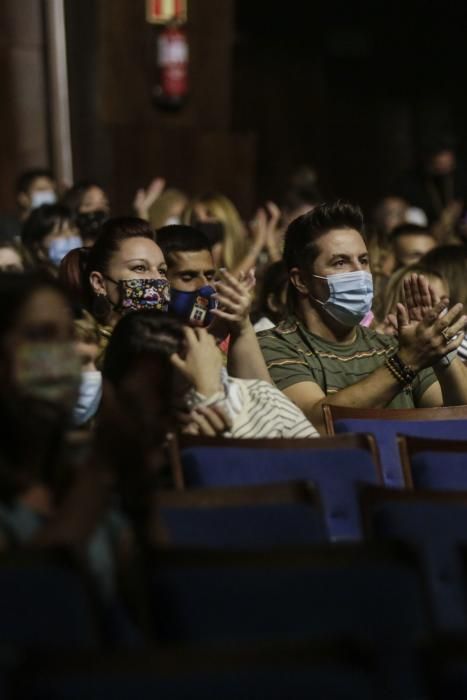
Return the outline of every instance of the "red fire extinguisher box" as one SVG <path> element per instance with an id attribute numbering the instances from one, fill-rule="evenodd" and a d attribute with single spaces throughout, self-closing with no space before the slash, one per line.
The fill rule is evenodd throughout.
<path id="1" fill-rule="evenodd" d="M 187 12 L 187 5 L 186 0 L 147 0 L 146 7 L 146 19 L 154 25 L 154 38 L 153 42 L 155 69 L 155 78 L 152 90 L 152 98 L 157 106 L 170 109 L 177 109 L 183 106 L 188 95 L 189 87 L 188 71 L 189 67 L 189 50 L 186 26 Z"/>

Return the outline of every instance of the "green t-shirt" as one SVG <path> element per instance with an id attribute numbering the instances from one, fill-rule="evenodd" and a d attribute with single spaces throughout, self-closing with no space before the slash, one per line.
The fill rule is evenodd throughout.
<path id="1" fill-rule="evenodd" d="M 283 390 L 299 382 L 312 381 L 319 385 L 326 396 L 335 393 L 363 379 L 384 364 L 385 358 L 397 349 L 397 339 L 379 334 L 365 327 L 357 326 L 357 333 L 355 341 L 348 345 L 329 342 L 310 332 L 306 328 L 298 319 L 292 317 L 272 329 L 258 333 L 258 339 L 271 377 L 279 389 Z M 387 406 L 390 408 L 412 408 L 419 405 L 422 396 L 436 379 L 434 371 L 430 368 L 420 371 L 411 388 L 402 389 Z"/>

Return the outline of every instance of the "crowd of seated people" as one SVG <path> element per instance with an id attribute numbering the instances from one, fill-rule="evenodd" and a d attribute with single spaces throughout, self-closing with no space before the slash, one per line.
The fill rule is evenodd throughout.
<path id="1" fill-rule="evenodd" d="M 114 217 L 106 190 L 90 179 L 62 190 L 47 169 L 24 172 L 17 184 L 18 217 L 0 230 L 0 406 L 3 436 L 0 446 L 0 553 L 6 556 L 22 549 L 38 551 L 65 546 L 79 553 L 94 582 L 101 608 L 105 611 L 107 640 L 145 640 L 145 622 L 120 591 L 120 571 L 141 571 L 152 494 L 174 489 L 184 445 L 215 444 L 220 450 L 272 439 L 305 450 L 307 440 L 328 450 L 337 437 L 328 437 L 323 406 L 383 411 L 467 406 L 467 314 L 466 254 L 461 184 L 452 147 L 443 143 L 427 156 L 425 178 L 412 173 L 382 199 L 366 222 L 358 204 L 321 198 L 312 168 L 302 168 L 291 178 L 280 206 L 268 201 L 246 222 L 230 199 L 219 193 L 204 193 L 191 197 L 156 178 L 146 190 L 139 190 L 127 216 Z"/>

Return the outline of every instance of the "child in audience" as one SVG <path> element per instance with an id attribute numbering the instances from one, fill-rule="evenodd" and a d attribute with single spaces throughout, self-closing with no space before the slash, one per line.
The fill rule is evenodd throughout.
<path id="1" fill-rule="evenodd" d="M 93 317 L 83 309 L 79 318 L 74 319 L 74 326 L 75 348 L 81 360 L 81 378 L 78 398 L 73 409 L 73 424 L 78 427 L 88 425 L 97 412 L 102 395 L 102 376 L 101 371 L 97 369 L 96 363 L 100 352 L 100 345 L 99 326 Z"/>
<path id="2" fill-rule="evenodd" d="M 397 327 L 394 316 L 398 303 L 405 303 L 404 292 L 404 281 L 414 274 L 423 275 L 427 280 L 436 295 L 440 299 L 450 299 L 448 283 L 441 275 L 429 268 L 419 264 L 400 269 L 392 275 L 383 295 L 379 299 L 375 300 L 375 307 L 379 311 L 378 316 L 382 320 L 375 325 L 375 330 L 386 335 L 395 335 Z"/>
<path id="3" fill-rule="evenodd" d="M 449 282 L 449 296 L 451 304 L 458 303 L 462 303 L 467 309 L 467 248 L 464 246 L 452 245 L 446 245 L 435 248 L 427 253 L 422 259 L 421 263 L 440 275 Z M 458 349 L 458 356 L 465 364 L 467 361 L 467 337 L 464 335 L 464 339 Z"/>
<path id="4" fill-rule="evenodd" d="M 32 211 L 24 223 L 21 236 L 23 244 L 36 266 L 56 276 L 58 267 L 67 253 L 74 249 L 79 248 L 83 243 L 72 219 L 71 210 L 61 205 L 51 204 L 43 204 Z"/>

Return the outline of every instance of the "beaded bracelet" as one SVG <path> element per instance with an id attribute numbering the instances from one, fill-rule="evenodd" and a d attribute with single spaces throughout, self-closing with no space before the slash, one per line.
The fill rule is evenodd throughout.
<path id="1" fill-rule="evenodd" d="M 409 366 L 404 364 L 397 354 L 393 354 L 393 355 L 385 359 L 385 364 L 396 379 L 405 387 L 411 386 L 416 377 L 416 373 Z"/>

